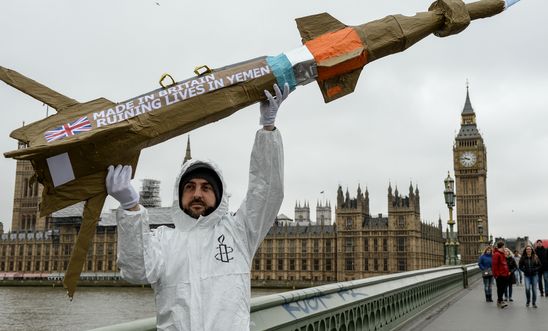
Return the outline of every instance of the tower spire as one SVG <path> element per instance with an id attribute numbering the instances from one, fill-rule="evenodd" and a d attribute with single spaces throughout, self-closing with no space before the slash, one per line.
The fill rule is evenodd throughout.
<path id="1" fill-rule="evenodd" d="M 463 115 L 468 114 L 474 114 L 474 111 L 472 106 L 471 103 L 469 95 L 469 83 L 467 79 L 466 84 L 466 98 L 462 113 Z"/>
<path id="2" fill-rule="evenodd" d="M 183 164 L 192 159 L 191 155 L 190 138 L 190 135 L 188 135 L 187 142 L 186 152 L 185 157 L 183 163 Z"/>

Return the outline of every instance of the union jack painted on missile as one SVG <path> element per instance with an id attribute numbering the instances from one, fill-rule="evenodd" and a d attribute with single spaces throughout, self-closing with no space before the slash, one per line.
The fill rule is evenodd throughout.
<path id="1" fill-rule="evenodd" d="M 12 70 L 0 66 L 0 79 L 57 110 L 56 114 L 13 131 L 10 136 L 25 143 L 28 147 L 5 153 L 6 157 L 30 160 L 36 173 L 36 178 L 44 187 L 41 205 L 41 216 L 79 202 L 86 201 L 81 230 L 64 281 L 70 296 L 74 293 L 90 242 L 106 196 L 104 181 L 107 167 L 112 164 L 131 164 L 135 169 L 142 149 L 159 143 L 199 127 L 226 117 L 240 109 L 264 99 L 264 90 L 271 90 L 274 83 L 280 85 L 289 84 L 291 89 L 316 81 L 327 103 L 354 92 L 361 71 L 365 65 L 385 56 L 403 51 L 430 34 L 443 37 L 461 32 L 475 19 L 493 16 L 513 5 L 520 0 L 483 0 L 467 4 L 459 0 L 437 0 L 426 11 L 413 16 L 393 15 L 357 26 L 347 26 L 326 13 L 296 19 L 303 45 L 299 48 L 274 56 L 261 57 L 216 69 L 205 66 L 197 68 L 195 77 L 165 86 L 161 80 L 161 88 L 118 103 L 101 98 L 83 103 L 67 97 Z"/>
<path id="2" fill-rule="evenodd" d="M 91 130 L 92 128 L 91 124 L 86 116 L 80 118 L 73 122 L 68 123 L 61 126 L 52 130 L 46 132 L 44 135 L 47 142 L 51 142 L 57 140 Z"/>

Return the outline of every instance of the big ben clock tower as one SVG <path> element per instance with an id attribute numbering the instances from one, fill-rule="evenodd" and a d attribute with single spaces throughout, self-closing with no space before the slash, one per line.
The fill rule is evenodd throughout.
<path id="1" fill-rule="evenodd" d="M 456 183 L 456 207 L 458 235 L 462 263 L 473 263 L 477 261 L 481 249 L 487 241 L 489 231 L 488 222 L 486 182 L 487 168 L 486 150 L 483 139 L 477 128 L 475 114 L 470 101 L 468 87 L 467 85 L 466 101 L 461 116 L 461 126 L 453 147 L 454 168 Z"/>

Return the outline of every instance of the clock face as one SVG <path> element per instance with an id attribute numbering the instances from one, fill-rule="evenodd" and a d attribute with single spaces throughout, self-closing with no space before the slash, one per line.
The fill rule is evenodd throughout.
<path id="1" fill-rule="evenodd" d="M 465 151 L 467 152 L 463 152 L 460 156 L 460 162 L 463 166 L 468 167 L 469 167 L 473 166 L 476 162 L 477 158 L 476 159 L 476 154 L 470 151 Z"/>

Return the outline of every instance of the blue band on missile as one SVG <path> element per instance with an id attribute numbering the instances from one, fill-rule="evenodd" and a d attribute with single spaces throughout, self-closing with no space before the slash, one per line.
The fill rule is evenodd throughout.
<path id="1" fill-rule="evenodd" d="M 283 86 L 284 86 L 286 82 L 289 86 L 291 91 L 295 90 L 296 85 L 296 81 L 292 66 L 290 62 L 285 54 L 282 53 L 274 57 L 270 56 L 266 58 L 267 63 L 270 67 L 273 73 L 276 78 L 278 86 L 283 90 Z"/>

